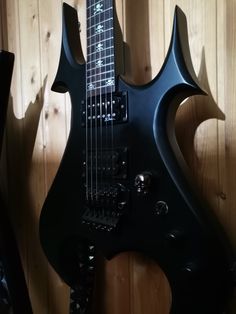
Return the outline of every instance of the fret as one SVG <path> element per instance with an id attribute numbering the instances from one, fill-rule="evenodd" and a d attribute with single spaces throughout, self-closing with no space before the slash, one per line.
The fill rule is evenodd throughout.
<path id="1" fill-rule="evenodd" d="M 93 75 L 92 73 L 94 73 L 91 71 L 95 71 L 95 74 L 94 75 L 100 75 L 102 73 L 106 71 L 112 71 L 114 69 L 113 64 L 114 66 L 114 62 L 110 62 L 112 63 L 102 65 L 102 66 L 90 68 L 87 68 L 87 75 L 90 76 L 88 75 Z"/>
<path id="2" fill-rule="evenodd" d="M 96 84 L 91 84 L 91 88 L 90 89 L 87 85 L 87 92 L 95 92 L 96 94 L 96 91 L 103 93 L 107 93 L 112 92 L 115 84 L 114 80 L 113 83 L 109 85 L 106 85 L 104 81 L 103 84 L 100 84 L 96 83 L 98 84 L 94 83 Z"/>
<path id="3" fill-rule="evenodd" d="M 92 58 L 96 59 L 100 57 L 103 58 L 107 56 L 109 52 L 112 55 L 114 55 L 114 46 L 109 46 L 111 47 L 103 48 L 102 46 L 102 50 L 98 51 L 97 52 L 96 46 L 92 53 L 87 53 L 88 60 L 90 59 L 88 58 Z M 101 47 L 100 48 L 101 50 Z"/>
<path id="4" fill-rule="evenodd" d="M 107 23 L 109 27 L 110 28 L 113 24 L 113 17 L 108 18 L 110 19 L 105 20 L 104 19 L 102 23 L 105 27 L 106 29 L 107 27 Z M 99 23 L 94 23 L 93 25 L 88 27 L 87 30 L 92 30 L 90 29 L 96 28 L 97 25 L 102 24 L 98 22 Z"/>
<path id="5" fill-rule="evenodd" d="M 89 26 L 87 29 L 87 38 L 90 37 L 95 34 L 100 33 L 104 31 L 106 31 L 110 29 L 113 29 L 113 19 L 108 19 L 110 20 L 102 21 L 98 21 L 97 23 L 93 23 L 93 25 Z"/>
<path id="6" fill-rule="evenodd" d="M 109 7 L 111 8 L 108 8 L 104 10 L 102 8 L 102 11 L 99 11 L 95 14 L 90 15 L 92 16 L 87 17 L 87 20 L 93 19 L 94 18 L 100 14 L 101 16 L 101 13 L 105 15 L 107 14 L 105 13 L 109 13 L 109 11 L 113 10 L 113 7 Z"/>
<path id="7" fill-rule="evenodd" d="M 87 74 L 87 78 L 92 78 L 93 76 L 93 79 L 96 79 L 96 77 L 100 77 L 102 75 L 107 75 L 108 77 L 108 73 L 112 73 L 113 76 L 115 76 L 115 72 L 113 68 L 114 67 L 107 67 L 107 69 L 104 69 L 102 72 L 101 74 L 101 72 L 99 73 L 98 69 L 88 71 Z"/>
<path id="8" fill-rule="evenodd" d="M 100 75 L 92 76 L 94 75 L 88 75 L 87 78 L 87 83 L 97 82 L 95 81 L 100 80 L 106 80 L 112 78 L 114 78 L 114 71 L 112 70 L 113 71 L 108 71 L 104 72 Z"/>
<path id="9" fill-rule="evenodd" d="M 100 42 L 94 43 L 96 42 L 92 43 L 88 43 L 87 48 L 89 48 L 93 46 L 98 44 L 99 43 L 108 42 L 108 40 L 110 44 L 111 40 L 112 42 L 114 38 L 113 37 L 109 37 L 109 38 L 98 41 Z"/>
<path id="10" fill-rule="evenodd" d="M 97 2 L 91 5 L 89 5 L 88 4 L 87 9 L 89 9 L 102 2 L 104 0 L 97 0 L 99 1 L 95 1 Z"/>
<path id="11" fill-rule="evenodd" d="M 108 86 L 110 86 L 114 84 L 114 77 L 110 76 L 112 77 L 108 77 L 104 79 L 105 78 L 98 79 L 94 81 L 93 80 L 91 81 L 88 80 L 87 82 L 87 86 L 91 84 L 104 83 L 106 83 L 103 85 Z"/>
<path id="12" fill-rule="evenodd" d="M 114 52 L 113 54 L 111 50 L 110 52 L 111 52 L 110 56 L 107 52 L 106 55 L 103 51 L 103 53 L 98 53 L 91 55 L 93 56 L 88 56 L 87 60 L 87 64 L 89 68 L 93 63 L 94 61 L 96 65 L 96 61 L 99 60 L 103 60 L 104 63 L 107 63 L 114 62 Z"/>
<path id="13" fill-rule="evenodd" d="M 102 79 L 106 79 L 110 77 L 114 77 L 114 70 L 110 70 L 112 71 L 106 71 L 101 74 L 102 75 L 95 76 L 91 75 L 87 75 L 87 82 L 92 82 L 92 80 L 97 78 L 98 77 L 102 77 Z"/>
<path id="14" fill-rule="evenodd" d="M 114 54 L 109 55 L 105 55 L 102 59 L 99 53 L 97 58 L 93 58 L 89 59 L 88 57 L 87 64 L 87 68 L 91 68 L 96 67 L 98 61 L 100 61 L 105 65 L 109 63 L 114 62 Z"/>
<path id="15" fill-rule="evenodd" d="M 101 40 L 105 40 L 107 36 L 107 32 L 111 32 L 109 33 L 113 32 L 113 28 L 109 28 L 111 29 L 104 30 L 100 30 L 100 33 L 96 33 L 96 32 L 89 36 L 87 36 L 87 40 L 90 41 L 97 42 Z"/>

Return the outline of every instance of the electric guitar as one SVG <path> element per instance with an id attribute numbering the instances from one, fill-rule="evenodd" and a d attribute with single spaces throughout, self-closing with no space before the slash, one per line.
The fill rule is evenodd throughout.
<path id="1" fill-rule="evenodd" d="M 174 122 L 176 111 L 182 100 L 192 95 L 205 93 L 200 87 L 192 66 L 188 42 L 186 17 L 179 7 L 176 7 L 171 42 L 164 64 L 158 75 L 149 84 L 142 86 L 133 86 L 124 81 L 117 73 L 116 60 L 117 45 L 115 27 L 115 9 L 112 0 L 103 0 L 97 1 L 87 0 L 87 61 L 84 60 L 79 39 L 78 19 L 76 10 L 64 3 L 63 8 L 63 31 L 60 61 L 58 70 L 52 90 L 63 93 L 69 91 L 72 105 L 71 128 L 65 151 L 58 171 L 44 203 L 40 219 L 40 237 L 42 246 L 50 263 L 65 282 L 73 288 L 80 279 L 81 269 L 85 266 L 80 263 L 80 246 L 83 241 L 94 244 L 109 260 L 122 251 L 138 251 L 152 258 L 161 266 L 169 281 L 172 292 L 171 314 L 223 314 L 232 286 L 230 269 L 233 256 L 221 227 L 211 212 L 202 202 L 193 189 L 187 167 L 175 139 Z"/>

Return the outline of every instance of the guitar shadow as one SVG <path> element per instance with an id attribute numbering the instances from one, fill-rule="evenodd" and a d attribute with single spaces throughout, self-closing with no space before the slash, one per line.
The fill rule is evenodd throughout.
<path id="1" fill-rule="evenodd" d="M 209 84 L 205 59 L 205 53 L 203 48 L 202 53 L 201 63 L 198 78 L 202 88 L 207 92 L 207 96 L 198 95 L 193 97 L 188 98 L 179 108 L 177 112 L 175 123 L 175 128 L 177 141 L 181 151 L 189 168 L 198 168 L 200 162 L 197 156 L 197 153 L 195 149 L 194 142 L 195 135 L 199 126 L 204 122 L 211 119 L 225 120 L 225 115 L 218 106 L 212 95 Z"/>
<path id="2" fill-rule="evenodd" d="M 201 156 L 197 151 L 201 151 L 201 140 L 198 144 L 198 137 L 195 142 L 196 134 L 202 124 L 208 120 L 212 119 L 225 120 L 225 115 L 218 106 L 211 92 L 208 79 L 205 58 L 205 53 L 203 48 L 200 68 L 198 76 L 201 87 L 207 92 L 207 96 L 198 95 L 187 99 L 178 109 L 175 121 L 175 130 L 177 142 L 190 171 L 195 179 L 195 185 L 205 199 L 208 203 L 208 197 L 214 194 L 214 191 L 218 191 L 218 187 L 216 177 L 216 172 L 213 168 L 217 161 L 218 155 L 217 148 L 217 127 L 211 129 L 211 137 L 209 140 L 210 149 L 204 152 L 205 156 Z M 201 183 L 203 180 L 208 189 L 206 194 L 202 188 Z M 199 171 L 202 167 L 203 162 L 206 169 L 210 170 L 210 172 Z M 212 160 L 211 156 L 212 156 L 216 159 Z"/>
<path id="3" fill-rule="evenodd" d="M 45 296 L 45 281 L 48 281 L 48 264 L 40 248 L 38 231 L 39 209 L 32 194 L 31 175 L 33 173 L 32 164 L 33 153 L 40 120 L 40 115 L 43 107 L 45 90 L 47 83 L 47 77 L 45 77 L 43 84 L 36 96 L 34 101 L 29 104 L 23 118 L 17 119 L 14 113 L 14 105 L 13 97 L 10 96 L 7 115 L 7 122 L 5 136 L 6 143 L 3 154 L 8 157 L 6 158 L 7 166 L 7 174 L 6 182 L 8 194 L 5 199 L 8 205 L 9 215 L 15 234 L 21 258 L 27 284 L 31 298 L 31 301 L 38 302 L 45 308 L 48 308 L 47 299 Z M 39 184 L 39 196 L 43 194 Z M 41 167 L 39 163 L 37 167 Z"/>

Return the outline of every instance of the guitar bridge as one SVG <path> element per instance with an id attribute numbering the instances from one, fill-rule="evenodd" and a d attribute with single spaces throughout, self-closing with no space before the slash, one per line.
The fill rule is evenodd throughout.
<path id="1" fill-rule="evenodd" d="M 87 101 L 83 100 L 81 103 L 82 123 L 82 127 L 99 127 L 105 125 L 111 125 L 119 123 L 124 123 L 128 121 L 128 116 L 127 93 L 123 92 L 121 93 L 113 93 L 94 96 L 87 99 Z"/>
<path id="2" fill-rule="evenodd" d="M 97 230 L 110 232 L 114 230 L 117 226 L 121 218 L 124 213 L 128 203 L 128 191 L 123 185 L 119 184 L 115 184 L 113 185 L 106 185 L 99 189 L 100 190 L 94 189 L 93 191 L 89 190 L 88 195 L 87 203 L 82 217 L 82 223 L 88 225 L 88 226 Z"/>

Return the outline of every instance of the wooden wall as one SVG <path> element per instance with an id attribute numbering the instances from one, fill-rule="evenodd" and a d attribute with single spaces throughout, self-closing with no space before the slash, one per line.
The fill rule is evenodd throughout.
<path id="1" fill-rule="evenodd" d="M 64 149 L 70 126 L 70 104 L 69 97 L 51 92 L 50 88 L 56 72 L 60 53 L 61 31 L 61 0 L 1 0 L 1 29 L 0 36 L 2 47 L 15 53 L 16 58 L 9 105 L 2 169 L 7 171 L 7 175 L 2 180 L 2 184 L 5 188 L 10 213 L 21 255 L 34 313 L 63 314 L 68 313 L 68 289 L 49 266 L 40 247 L 38 233 L 38 222 L 41 209 L 46 194 L 54 177 Z M 186 14 L 188 20 L 191 55 L 196 73 L 200 73 L 201 82 L 209 92 L 209 97 L 195 97 L 185 102 L 177 113 L 176 130 L 184 156 L 194 174 L 201 191 L 224 226 L 235 249 L 236 247 L 236 89 L 236 0 L 116 0 L 117 9 L 126 44 L 126 76 L 128 80 L 141 84 L 149 81 L 159 70 L 169 45 L 174 8 L 177 3 Z M 171 295 L 167 280 L 158 266 L 145 257 L 126 252 L 109 262 L 99 261 L 97 290 L 98 296 L 94 301 L 95 314 L 168 314 L 170 309 Z M 85 0 L 69 0 L 68 3 L 78 7 L 81 23 L 81 36 L 85 48 Z M 236 312 L 236 306 L 233 306 L 232 314 Z"/>

